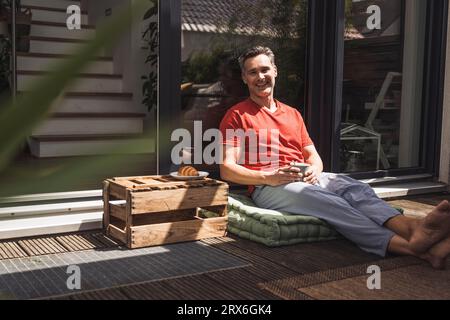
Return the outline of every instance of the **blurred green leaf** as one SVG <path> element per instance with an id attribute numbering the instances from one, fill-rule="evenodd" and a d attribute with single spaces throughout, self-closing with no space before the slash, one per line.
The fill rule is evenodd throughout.
<path id="1" fill-rule="evenodd" d="M 106 178 L 120 175 L 115 173 L 111 175 L 111 171 L 121 172 L 133 166 L 134 151 L 150 147 L 143 139 L 142 141 L 128 144 L 126 147 L 120 147 L 121 154 L 112 154 L 92 156 L 86 158 L 72 157 L 68 159 L 54 159 L 57 161 L 46 168 L 40 168 L 40 170 L 36 170 L 30 166 L 23 168 L 22 167 L 12 168 L 11 177 L 5 181 L 1 181 L 4 187 L 0 189 L 0 197 L 37 193 L 43 193 L 59 191 L 75 191 L 80 190 L 80 184 L 85 190 L 87 185 L 91 189 L 100 189 L 102 181 Z M 143 169 L 141 175 L 151 174 Z M 92 181 L 97 181 L 96 185 L 92 185 Z M 88 180 L 91 185 L 86 184 Z"/>

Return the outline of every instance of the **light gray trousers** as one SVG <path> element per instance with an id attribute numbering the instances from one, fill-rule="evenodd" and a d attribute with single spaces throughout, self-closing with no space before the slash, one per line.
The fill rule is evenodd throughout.
<path id="1" fill-rule="evenodd" d="M 298 214 L 313 216 L 325 220 L 341 234 L 364 250 L 385 257 L 389 242 L 395 233 L 383 226 L 386 221 L 400 213 L 378 197 L 369 185 L 343 175 L 323 172 L 320 176 L 316 185 L 307 184 L 303 182 L 296 182 L 275 187 L 269 186 L 257 186 L 252 195 L 255 204 L 260 207 Z"/>

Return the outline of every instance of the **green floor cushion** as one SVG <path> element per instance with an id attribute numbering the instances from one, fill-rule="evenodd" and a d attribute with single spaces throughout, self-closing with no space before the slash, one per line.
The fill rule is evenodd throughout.
<path id="1" fill-rule="evenodd" d="M 258 242 L 262 243 L 268 246 L 275 246 L 334 239 L 338 238 L 339 234 L 330 226 L 324 221 L 314 217 L 308 216 L 291 214 L 257 207 L 254 203 L 251 198 L 242 195 L 230 194 L 228 202 L 228 231 L 241 237 Z"/>

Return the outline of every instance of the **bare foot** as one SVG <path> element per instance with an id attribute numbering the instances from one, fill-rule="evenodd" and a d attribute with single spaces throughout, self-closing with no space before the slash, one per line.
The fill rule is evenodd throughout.
<path id="1" fill-rule="evenodd" d="M 445 269 L 445 260 L 439 258 L 435 256 L 434 256 L 427 252 L 427 253 L 421 255 L 418 257 L 429 262 L 434 269 L 442 270 Z"/>
<path id="2" fill-rule="evenodd" d="M 447 238 L 439 242 L 433 246 L 431 248 L 428 252 L 420 256 L 420 258 L 421 258 L 428 261 L 435 269 L 445 269 L 447 259 L 450 254 L 450 237 Z"/>
<path id="3" fill-rule="evenodd" d="M 444 200 L 429 213 L 424 219 L 420 220 L 418 227 L 414 231 L 409 242 L 411 250 L 417 253 L 424 253 L 435 244 L 450 235 L 450 205 L 448 201 Z"/>

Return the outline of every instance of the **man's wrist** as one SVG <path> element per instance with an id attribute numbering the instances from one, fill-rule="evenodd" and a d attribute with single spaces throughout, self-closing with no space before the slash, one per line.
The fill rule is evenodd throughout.
<path id="1" fill-rule="evenodd" d="M 259 184 L 263 185 L 266 185 L 267 183 L 267 173 L 262 171 L 257 172 L 259 173 L 259 179 L 261 183 Z"/>
<path id="2" fill-rule="evenodd" d="M 317 174 L 318 174 L 322 173 L 323 169 L 321 169 L 321 167 L 317 165 L 313 164 L 310 164 L 310 166 L 315 168 Z"/>

